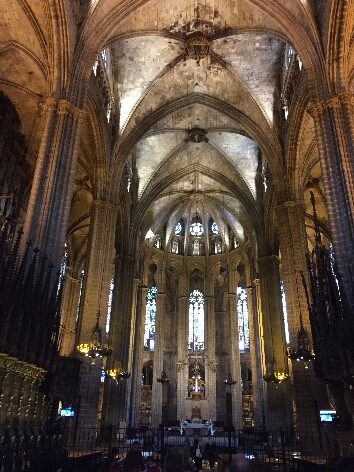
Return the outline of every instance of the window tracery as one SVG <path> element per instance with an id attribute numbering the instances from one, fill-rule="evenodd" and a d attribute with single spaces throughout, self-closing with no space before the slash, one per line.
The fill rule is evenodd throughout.
<path id="1" fill-rule="evenodd" d="M 222 252 L 222 244 L 221 240 L 216 240 L 215 243 L 215 254 L 221 254 Z"/>
<path id="2" fill-rule="evenodd" d="M 174 230 L 175 235 L 180 235 L 182 232 L 182 226 L 181 222 L 178 222 L 176 226 L 175 227 L 175 232 Z"/>
<path id="3" fill-rule="evenodd" d="M 150 351 L 154 351 L 155 331 L 156 306 L 156 301 L 157 287 L 153 286 L 147 290 L 146 305 L 145 327 L 145 331 L 144 340 L 145 338 L 144 346 Z"/>
<path id="4" fill-rule="evenodd" d="M 200 242 L 198 240 L 194 240 L 193 243 L 193 256 L 199 256 L 200 254 Z"/>
<path id="5" fill-rule="evenodd" d="M 110 282 L 110 286 L 108 300 L 107 312 L 106 325 L 105 330 L 106 328 L 106 333 L 109 333 L 110 327 L 111 312 L 112 306 L 112 301 L 114 285 L 114 279 L 112 278 Z"/>
<path id="6" fill-rule="evenodd" d="M 286 298 L 283 281 L 280 281 L 281 296 L 283 312 L 284 322 L 285 331 L 286 343 L 289 344 L 290 342 L 289 329 L 287 311 L 286 302 Z"/>
<path id="7" fill-rule="evenodd" d="M 199 222 L 195 222 L 191 224 L 190 229 L 190 234 L 193 236 L 199 236 L 203 235 L 203 225 Z"/>
<path id="8" fill-rule="evenodd" d="M 237 310 L 238 326 L 239 344 L 239 348 L 242 353 L 250 348 L 249 342 L 249 325 L 247 303 L 247 292 L 245 288 L 238 286 L 237 289 Z"/>
<path id="9" fill-rule="evenodd" d="M 171 251 L 172 253 L 177 254 L 179 253 L 178 246 L 178 242 L 177 240 L 173 240 L 172 242 L 172 246 Z"/>
<path id="10" fill-rule="evenodd" d="M 218 226 L 214 221 L 211 226 L 211 230 L 214 235 L 218 235 L 220 234 Z"/>
<path id="11" fill-rule="evenodd" d="M 199 350 L 204 348 L 204 297 L 201 291 L 197 290 L 193 290 L 190 295 L 189 300 L 189 320 L 188 343 L 188 347 L 194 351 Z"/>
<path id="12" fill-rule="evenodd" d="M 161 249 L 161 236 L 158 234 L 156 234 L 155 237 L 154 245 L 157 249 Z"/>
<path id="13" fill-rule="evenodd" d="M 58 294 L 64 282 L 66 275 L 67 271 L 68 255 L 67 243 L 65 242 L 64 250 L 64 254 L 61 261 L 60 270 L 60 274 L 57 289 L 57 294 Z"/>
<path id="14" fill-rule="evenodd" d="M 83 284 L 85 273 L 85 272 L 84 268 L 82 268 L 79 279 L 79 293 L 77 306 L 76 313 L 76 322 L 77 322 L 79 317 L 82 300 L 83 290 Z"/>

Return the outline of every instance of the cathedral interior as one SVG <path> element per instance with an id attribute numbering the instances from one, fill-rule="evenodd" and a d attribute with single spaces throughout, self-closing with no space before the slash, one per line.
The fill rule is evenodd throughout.
<path id="1" fill-rule="evenodd" d="M 340 431 L 342 456 L 353 456 L 354 366 L 354 4 L 353 0 L 0 0 L 0 437 L 32 435 L 58 427 L 77 434 L 84 430 L 97 440 L 97 430 L 152 431 L 167 428 L 228 431 L 281 431 L 298 441 L 314 433 L 313 449 L 323 452 L 323 437 L 335 448 Z"/>

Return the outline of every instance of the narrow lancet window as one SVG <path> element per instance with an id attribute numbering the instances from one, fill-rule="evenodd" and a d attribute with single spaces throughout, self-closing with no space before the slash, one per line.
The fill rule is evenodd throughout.
<path id="1" fill-rule="evenodd" d="M 188 343 L 188 347 L 194 351 L 204 349 L 204 297 L 202 293 L 198 290 L 194 290 L 190 295 L 189 302 L 189 324 Z"/>
<path id="2" fill-rule="evenodd" d="M 83 268 L 80 273 L 79 282 L 79 293 L 77 306 L 76 311 L 76 323 L 78 320 L 79 316 L 81 307 L 83 291 L 83 285 L 85 273 L 84 268 Z"/>
<path id="3" fill-rule="evenodd" d="M 288 319 L 286 303 L 286 298 L 285 294 L 284 285 L 283 281 L 280 282 L 281 295 L 283 312 L 284 322 L 285 331 L 286 343 L 288 344 L 290 343 L 289 328 L 288 323 Z"/>
<path id="4" fill-rule="evenodd" d="M 247 297 L 247 292 L 245 288 L 238 286 L 237 289 L 237 312 L 238 324 L 239 344 L 239 348 L 242 353 L 250 348 L 249 342 L 249 322 L 248 318 Z"/>
<path id="5" fill-rule="evenodd" d="M 109 333 L 110 327 L 111 312 L 112 306 L 112 301 L 114 285 L 114 280 L 112 277 L 112 279 L 110 282 L 110 288 L 109 292 L 108 301 L 107 312 L 106 325 L 105 330 L 106 328 L 106 333 Z"/>
<path id="6" fill-rule="evenodd" d="M 155 333 L 156 304 L 157 287 L 153 286 L 148 289 L 147 293 L 146 308 L 145 327 L 144 346 L 150 351 L 154 351 Z"/>

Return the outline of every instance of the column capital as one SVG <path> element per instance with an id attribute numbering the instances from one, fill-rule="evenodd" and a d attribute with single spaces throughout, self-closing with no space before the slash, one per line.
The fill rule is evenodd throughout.
<path id="1" fill-rule="evenodd" d="M 37 104 L 39 109 L 43 112 L 55 111 L 57 104 L 57 100 L 52 97 L 46 97 L 48 98 L 39 100 Z"/>
<path id="2" fill-rule="evenodd" d="M 86 116 L 87 112 L 81 108 L 78 107 L 71 102 L 67 100 L 63 99 L 57 99 L 52 97 L 48 97 L 45 99 L 43 99 L 38 102 L 38 107 L 44 112 L 48 112 L 56 110 L 59 115 L 70 115 L 79 121 L 82 122 Z"/>
<path id="3" fill-rule="evenodd" d="M 120 206 L 108 200 L 101 199 L 97 198 L 96 198 L 92 200 L 91 205 L 92 207 L 97 208 L 107 208 L 111 210 L 118 210 L 119 207 Z"/>
<path id="4" fill-rule="evenodd" d="M 277 255 L 265 255 L 267 256 L 262 256 L 258 258 L 258 262 L 260 263 L 271 262 L 275 262 L 279 263 L 279 256 Z"/>
<path id="5" fill-rule="evenodd" d="M 330 109 L 334 109 L 339 108 L 343 105 L 348 105 L 354 107 L 354 96 L 351 92 L 346 90 L 339 93 L 329 98 L 321 100 L 310 102 L 307 109 L 310 114 L 313 118 L 317 117 L 322 114 L 325 110 Z"/>
<path id="6" fill-rule="evenodd" d="M 290 201 L 285 201 L 281 203 L 276 206 L 276 211 L 280 211 L 285 209 L 294 208 L 298 208 L 305 209 L 305 205 L 303 201 L 299 200 L 288 200 Z"/>

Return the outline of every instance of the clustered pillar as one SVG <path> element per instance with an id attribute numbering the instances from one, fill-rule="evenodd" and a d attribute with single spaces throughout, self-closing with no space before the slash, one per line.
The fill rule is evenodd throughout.
<path id="1" fill-rule="evenodd" d="M 258 258 L 259 277 L 261 301 L 261 306 L 263 361 L 264 375 L 273 369 L 278 372 L 284 374 L 288 373 L 285 336 L 280 287 L 279 264 L 279 259 L 275 254 Z M 289 394 L 289 383 L 285 381 L 278 386 L 271 382 L 266 383 L 266 406 L 265 417 L 267 429 L 278 430 L 281 428 L 290 429 L 292 422 L 292 418 Z"/>
<path id="2" fill-rule="evenodd" d="M 354 95 L 349 91 L 344 91 L 339 94 L 328 99 L 312 103 L 308 109 L 314 120 L 319 151 L 327 205 L 331 230 L 331 235 L 339 271 L 349 306 L 354 306 L 354 285 L 353 281 L 354 267 L 353 257 L 354 251 L 354 162 L 353 158 L 354 152 Z M 353 323 L 352 319 L 347 321 Z"/>
<path id="3" fill-rule="evenodd" d="M 107 362 L 107 368 L 114 368 L 118 367 L 129 373 L 132 373 L 134 347 L 136 340 L 135 336 L 136 322 L 136 312 L 139 280 L 135 276 L 135 258 L 128 254 L 120 254 L 117 259 L 115 273 L 115 283 L 111 316 L 112 320 L 109 339 L 113 347 L 113 351 L 112 355 Z M 104 404 L 103 406 L 105 422 L 117 426 L 126 424 L 127 420 L 128 394 L 128 389 L 131 390 L 134 379 L 129 378 L 129 380 L 120 382 L 117 385 L 114 380 L 106 379 Z"/>
<path id="4" fill-rule="evenodd" d="M 65 100 L 58 100 L 50 98 L 40 104 L 43 130 L 42 135 L 24 226 L 24 242 L 31 240 L 43 253 L 48 255 L 55 267 L 59 265 L 64 245 L 71 200 L 73 181 L 76 167 L 79 137 L 79 125 L 83 120 L 84 112 L 74 104 Z"/>
<path id="5" fill-rule="evenodd" d="M 85 269 L 85 280 L 83 288 L 83 299 L 79 316 L 79 324 L 77 334 L 77 344 L 89 342 L 92 338 L 92 333 L 97 320 L 97 314 L 100 313 L 99 325 L 105 335 L 110 285 L 113 273 L 114 250 L 117 210 L 116 206 L 106 201 L 94 200 L 92 204 L 90 229 L 88 247 L 88 257 Z M 102 361 L 99 357 L 93 363 L 91 358 L 82 358 L 83 362 L 80 381 L 80 400 L 79 422 L 80 428 L 94 431 L 97 425 L 99 400 L 101 385 Z"/>
<path id="6" fill-rule="evenodd" d="M 307 238 L 305 226 L 305 215 L 303 202 L 298 202 L 289 201 L 284 203 L 277 208 L 277 213 L 282 269 L 282 276 L 285 290 L 290 342 L 291 347 L 296 348 L 297 342 L 297 334 L 300 328 L 300 316 L 302 316 L 303 325 L 311 340 L 311 330 L 306 296 L 302 282 L 301 271 L 306 278 L 307 270 L 305 255 L 307 251 Z M 295 413 L 294 417 L 296 430 L 303 433 L 316 430 L 318 419 L 318 408 L 324 409 L 328 408 L 325 384 L 316 377 L 311 363 L 306 366 L 301 362 L 293 361 L 292 366 L 292 383 L 294 395 Z"/>

